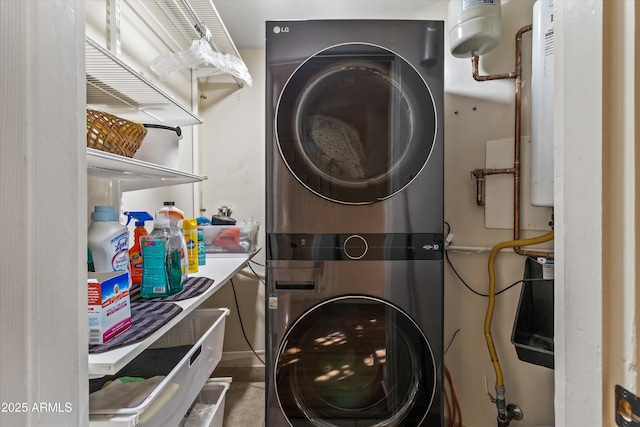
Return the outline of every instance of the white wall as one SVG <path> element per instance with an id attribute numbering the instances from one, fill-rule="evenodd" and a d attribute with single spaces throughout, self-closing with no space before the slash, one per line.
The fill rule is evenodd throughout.
<path id="1" fill-rule="evenodd" d="M 202 205 L 209 217 L 217 212 L 218 207 L 224 204 L 232 206 L 234 218 L 239 221 L 251 219 L 260 223 L 259 244 L 264 246 L 265 198 L 265 67 L 263 50 L 240 51 L 253 79 L 253 86 L 240 88 L 232 79 L 215 77 L 208 80 L 201 79 L 200 95 L 207 98 L 201 100 L 201 112 L 205 123 L 200 131 L 202 173 L 209 178 L 202 185 Z M 237 275 L 233 280 L 236 290 L 245 331 L 254 349 L 264 351 L 265 346 L 264 299 L 264 286 L 257 280 Z M 250 356 L 250 350 L 242 334 L 233 296 L 231 284 L 227 284 L 210 299 L 208 306 L 225 306 L 233 309 L 226 323 L 225 344 L 225 363 L 238 364 L 255 364 L 260 362 Z M 265 247 L 253 259 L 264 266 Z M 263 267 L 252 263 L 255 272 L 264 273 Z"/>

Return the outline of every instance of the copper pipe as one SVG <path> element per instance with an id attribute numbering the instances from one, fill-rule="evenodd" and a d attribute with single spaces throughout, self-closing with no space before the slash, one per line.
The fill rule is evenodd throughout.
<path id="1" fill-rule="evenodd" d="M 501 169 L 483 169 L 485 177 L 486 176 L 490 175 L 503 174 L 511 174 L 515 172 L 515 168 L 503 168 Z"/>
<path id="2" fill-rule="evenodd" d="M 506 174 L 510 174 L 515 172 L 514 168 L 504 168 L 502 169 L 476 169 L 471 172 L 476 180 L 476 201 L 477 205 L 483 207 L 485 206 L 484 193 L 484 177 L 489 175 Z"/>
<path id="3" fill-rule="evenodd" d="M 521 148 L 522 80 L 522 44 L 523 34 L 532 30 L 532 25 L 526 25 L 518 31 L 515 38 L 516 46 L 516 56 L 515 71 L 508 73 L 485 75 L 479 75 L 479 56 L 472 56 L 472 66 L 473 78 L 477 81 L 484 81 L 515 78 L 515 103 L 514 138 L 514 163 L 513 168 L 503 169 L 477 169 L 472 172 L 476 178 L 477 184 L 476 193 L 477 204 L 484 207 L 484 176 L 493 174 L 512 173 L 514 177 L 514 198 L 513 202 L 514 214 L 513 218 L 514 226 L 513 240 L 520 240 L 520 198 Z M 554 255 L 553 252 L 524 250 L 518 246 L 513 248 L 516 253 L 523 256 L 542 257 L 553 259 Z"/>
<path id="4" fill-rule="evenodd" d="M 473 56 L 472 58 L 473 78 L 477 81 L 482 81 L 495 80 L 502 79 L 515 78 L 515 72 L 506 73 L 500 74 L 484 75 L 480 75 L 478 70 L 479 66 L 479 56 Z"/>
<path id="5" fill-rule="evenodd" d="M 520 209 L 521 203 L 520 198 L 521 190 L 520 186 L 521 156 L 521 127 L 522 93 L 522 44 L 523 34 L 532 30 L 532 25 L 528 25 L 521 28 L 516 35 L 516 57 L 515 80 L 515 103 L 514 138 L 514 204 L 514 240 L 520 240 Z M 553 252 L 524 250 L 519 246 L 512 247 L 516 253 L 522 256 L 544 257 L 552 260 L 554 256 Z"/>
<path id="6" fill-rule="evenodd" d="M 476 180 L 476 201 L 477 205 L 483 207 L 485 206 L 484 195 L 484 178 L 477 177 Z"/>
<path id="7" fill-rule="evenodd" d="M 532 26 L 528 25 L 520 29 L 516 35 L 516 54 L 515 77 L 515 107 L 514 130 L 514 166 L 515 170 L 514 177 L 514 226 L 514 240 L 519 240 L 520 236 L 520 182 L 521 138 L 522 82 L 522 35 L 526 32 L 532 30 Z M 520 247 L 514 247 L 514 251 L 519 253 Z"/>

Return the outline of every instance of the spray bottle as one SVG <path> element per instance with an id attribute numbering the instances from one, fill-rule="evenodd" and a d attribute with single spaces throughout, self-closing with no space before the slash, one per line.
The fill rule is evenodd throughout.
<path id="1" fill-rule="evenodd" d="M 180 236 L 182 243 L 182 248 L 180 256 L 182 272 L 182 281 L 184 282 L 188 276 L 188 257 L 187 252 L 188 250 L 184 236 L 180 228 L 180 222 L 185 219 L 183 211 L 176 207 L 174 201 L 165 201 L 162 208 L 159 209 L 156 216 L 157 219 L 169 219 L 171 229 Z"/>
<path id="2" fill-rule="evenodd" d="M 148 235 L 148 233 L 145 227 L 145 221 L 153 221 L 153 217 L 147 212 L 132 211 L 130 212 L 124 212 L 124 215 L 128 217 L 127 223 L 127 227 L 133 218 L 135 220 L 134 239 L 134 244 L 129 250 L 130 272 L 133 285 L 140 285 L 142 282 L 143 266 L 143 256 L 141 244 L 141 237 Z"/>

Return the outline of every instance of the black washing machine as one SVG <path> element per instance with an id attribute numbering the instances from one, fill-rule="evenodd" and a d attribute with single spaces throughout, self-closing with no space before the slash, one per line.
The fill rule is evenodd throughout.
<path id="1" fill-rule="evenodd" d="M 267 368 L 266 423 L 267 427 L 306 426 L 405 426 L 438 427 L 442 426 L 443 206 L 443 23 L 439 21 L 354 20 L 266 22 L 267 107 L 267 311 Z"/>

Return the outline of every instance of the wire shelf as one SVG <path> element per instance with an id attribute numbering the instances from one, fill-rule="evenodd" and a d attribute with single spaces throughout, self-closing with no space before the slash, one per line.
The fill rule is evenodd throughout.
<path id="1" fill-rule="evenodd" d="M 94 41 L 86 37 L 86 56 L 87 104 L 99 110 L 103 110 L 129 120 L 136 120 L 144 123 L 159 124 L 165 124 L 173 126 L 185 126 L 203 123 L 200 118 L 173 98 Z"/>
<path id="2" fill-rule="evenodd" d="M 211 0 L 125 0 L 127 5 L 174 51 L 187 50 L 194 40 L 206 37 L 214 51 L 235 56 L 241 58 L 239 53 Z M 199 67 L 199 74 L 217 74 L 217 69 L 211 67 Z M 241 82 L 237 79 L 238 85 L 242 86 Z"/>

